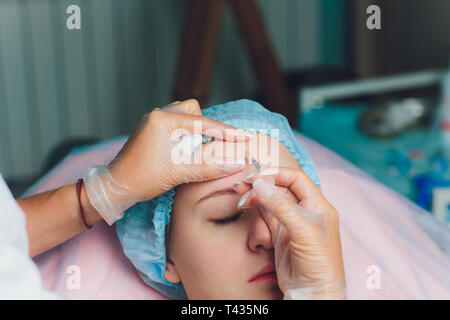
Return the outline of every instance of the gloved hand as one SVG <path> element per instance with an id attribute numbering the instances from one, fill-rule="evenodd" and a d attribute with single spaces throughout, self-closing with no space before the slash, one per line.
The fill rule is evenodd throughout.
<path id="1" fill-rule="evenodd" d="M 174 162 L 172 150 L 180 141 L 174 139 L 173 133 L 184 130 L 185 134 L 194 133 L 194 129 L 201 127 L 201 133 L 207 131 L 209 135 L 224 140 L 224 147 L 228 144 L 249 140 L 253 135 L 202 116 L 200 106 L 196 100 L 191 99 L 183 102 L 175 102 L 162 109 L 156 109 L 143 117 L 142 121 L 115 158 L 108 166 L 102 166 L 92 167 L 87 170 L 84 177 L 84 183 L 89 200 L 93 206 L 105 220 L 110 225 L 123 216 L 123 212 L 136 203 L 149 200 L 171 189 L 179 184 L 214 179 L 235 173 L 243 169 L 245 164 L 245 159 L 218 159 L 214 161 L 193 162 L 189 164 L 181 164 Z"/>
<path id="2" fill-rule="evenodd" d="M 279 286 L 285 295 L 283 299 L 346 299 L 346 286 L 338 223 L 338 212 L 325 198 L 319 189 L 301 169 L 283 168 L 269 168 L 258 171 L 247 180 L 247 190 L 242 183 L 234 187 L 240 193 L 249 192 L 248 198 L 242 204 L 240 208 L 259 206 L 261 213 L 271 232 L 275 253 L 275 263 Z M 290 192 L 295 195 L 294 200 Z"/>

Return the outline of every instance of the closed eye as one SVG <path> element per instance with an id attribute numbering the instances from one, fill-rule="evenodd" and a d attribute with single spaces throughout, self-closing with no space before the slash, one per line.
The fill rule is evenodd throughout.
<path id="1" fill-rule="evenodd" d="M 233 223 L 234 222 L 238 221 L 244 212 L 240 211 L 242 212 L 238 212 L 237 214 L 225 219 L 215 220 L 214 221 L 215 223 L 220 225 Z"/>

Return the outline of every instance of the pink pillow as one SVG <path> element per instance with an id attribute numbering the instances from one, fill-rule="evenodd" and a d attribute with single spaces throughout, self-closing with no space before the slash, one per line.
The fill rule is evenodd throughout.
<path id="1" fill-rule="evenodd" d="M 321 180 L 323 193 L 339 212 L 340 216 L 341 239 L 349 299 L 450 299 L 450 263 L 442 248 L 449 245 L 449 230 L 413 203 L 380 183 L 331 151 L 298 133 L 298 138 L 316 163 Z M 91 229 L 40 255 L 34 259 L 41 272 L 45 287 L 67 299 L 167 299 L 142 281 L 133 267 L 123 253 L 114 228 L 101 221 Z M 115 156 L 126 140 L 125 136 L 105 141 L 71 153 L 26 193 L 33 194 L 75 182 L 90 165 L 106 164 Z M 73 264 L 81 277 L 80 288 L 74 288 L 71 284 Z M 380 287 L 371 285 L 374 276 L 373 269 L 379 271 Z M 430 237 L 426 231 L 432 232 Z"/>

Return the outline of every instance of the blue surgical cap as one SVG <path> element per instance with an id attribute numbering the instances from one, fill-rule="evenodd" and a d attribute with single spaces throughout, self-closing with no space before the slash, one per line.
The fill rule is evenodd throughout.
<path id="1" fill-rule="evenodd" d="M 123 218 L 116 222 L 116 229 L 124 252 L 137 270 L 143 281 L 166 296 L 175 299 L 187 299 L 181 283 L 171 283 L 165 279 L 166 259 L 165 234 L 174 200 L 175 190 L 173 189 L 156 198 L 145 202 L 138 203 L 126 211 Z M 320 185 L 319 179 L 316 168 L 310 156 L 295 137 L 285 117 L 279 114 L 271 112 L 256 102 L 244 99 L 210 107 L 202 111 L 203 115 L 231 126 L 255 132 L 271 135 L 271 129 L 278 129 L 278 137 L 274 136 L 290 151 L 306 174 L 310 177 L 315 184 Z"/>

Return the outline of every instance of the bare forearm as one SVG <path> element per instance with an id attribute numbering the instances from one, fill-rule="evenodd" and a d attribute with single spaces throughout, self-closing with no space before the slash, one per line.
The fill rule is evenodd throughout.
<path id="1" fill-rule="evenodd" d="M 35 256 L 50 249 L 67 240 L 86 229 L 82 219 L 76 189 L 76 185 L 72 184 L 50 191 L 30 197 L 16 200 L 25 213 L 26 219 L 26 225 L 29 241 L 29 253 L 31 257 Z M 102 219 L 102 218 L 91 205 L 83 185 L 81 196 L 81 201 L 86 217 L 86 221 L 90 226 Z"/>

